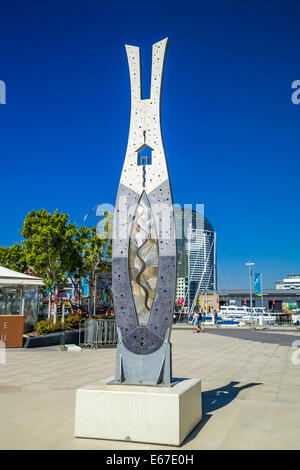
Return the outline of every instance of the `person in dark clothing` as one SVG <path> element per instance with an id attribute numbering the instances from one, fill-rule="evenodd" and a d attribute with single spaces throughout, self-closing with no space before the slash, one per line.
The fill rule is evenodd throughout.
<path id="1" fill-rule="evenodd" d="M 218 327 L 218 315 L 216 310 L 214 310 L 214 322 L 216 327 Z"/>

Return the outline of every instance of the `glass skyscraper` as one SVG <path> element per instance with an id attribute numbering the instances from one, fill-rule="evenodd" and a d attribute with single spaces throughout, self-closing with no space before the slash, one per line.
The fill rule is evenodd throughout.
<path id="1" fill-rule="evenodd" d="M 174 208 L 175 223 L 177 250 L 177 283 L 176 300 L 183 297 L 187 306 L 189 299 L 192 304 L 199 285 L 199 295 L 209 291 L 215 291 L 217 288 L 216 265 L 216 234 L 212 225 L 207 218 L 198 212 L 187 208 Z"/>

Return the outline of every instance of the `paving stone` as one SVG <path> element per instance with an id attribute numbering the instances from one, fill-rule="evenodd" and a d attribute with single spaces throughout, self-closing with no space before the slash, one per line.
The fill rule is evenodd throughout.
<path id="1" fill-rule="evenodd" d="M 300 449 L 300 418 L 300 365 L 293 364 L 291 359 L 293 350 L 291 346 L 240 338 L 222 334 L 193 334 L 190 328 L 174 329 L 172 333 L 173 353 L 173 376 L 178 377 L 198 377 L 202 379 L 203 419 L 183 444 L 182 449 Z M 163 450 L 171 447 L 144 444 L 73 438 L 76 389 L 91 382 L 114 375 L 116 349 L 86 350 L 74 354 L 53 349 L 37 350 L 7 350 L 7 364 L 0 365 L 0 414 L 1 418 L 0 437 L 0 449 L 159 449 Z M 276 337 L 281 335 L 276 330 Z"/>

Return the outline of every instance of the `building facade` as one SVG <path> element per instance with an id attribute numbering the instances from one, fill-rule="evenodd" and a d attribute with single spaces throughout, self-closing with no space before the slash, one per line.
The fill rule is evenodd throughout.
<path id="1" fill-rule="evenodd" d="M 300 308 L 300 290 L 286 289 L 279 290 L 277 289 L 266 290 L 263 291 L 263 296 L 257 296 L 253 291 L 252 296 L 252 303 L 254 307 L 264 307 L 268 310 L 275 312 L 279 312 L 292 311 Z M 250 306 L 250 298 L 249 289 L 239 290 L 220 290 L 217 292 L 219 299 L 219 305 L 229 305 L 244 306 L 242 305 Z"/>
<path id="2" fill-rule="evenodd" d="M 216 234 L 213 227 L 207 218 L 203 217 L 200 213 L 188 208 L 174 208 L 175 225 L 177 249 L 177 277 L 176 302 L 184 300 L 185 305 L 192 304 L 198 289 L 198 297 L 206 291 L 215 291 L 217 287 L 216 256 Z"/>
<path id="3" fill-rule="evenodd" d="M 286 278 L 282 280 L 276 281 L 276 289 L 280 290 L 293 289 L 300 289 L 300 274 L 289 274 Z"/>
<path id="4" fill-rule="evenodd" d="M 185 298 L 186 292 L 186 278 L 184 277 L 177 277 L 176 290 L 176 295 L 175 297 L 178 304 L 179 301 L 179 304 L 183 304 Z"/>

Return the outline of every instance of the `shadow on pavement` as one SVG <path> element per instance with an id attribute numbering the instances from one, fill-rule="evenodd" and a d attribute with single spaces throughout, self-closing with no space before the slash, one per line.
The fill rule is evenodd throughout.
<path id="1" fill-rule="evenodd" d="M 254 386 L 261 385 L 261 383 L 249 383 L 240 387 L 236 387 L 240 382 L 232 381 L 226 385 L 222 387 L 204 392 L 202 392 L 202 404 L 203 414 L 209 413 L 216 410 L 221 408 L 227 405 L 236 398 L 241 391 Z"/>
<path id="2" fill-rule="evenodd" d="M 202 420 L 186 438 L 182 445 L 184 445 L 195 438 L 201 430 L 206 424 L 212 416 L 211 413 L 227 405 L 234 400 L 241 391 L 254 386 L 261 385 L 261 383 L 250 383 L 237 387 L 240 382 L 232 381 L 222 387 L 204 392 L 202 392 Z"/>

